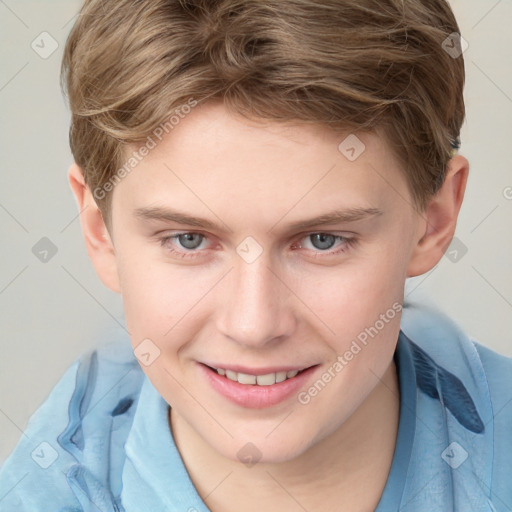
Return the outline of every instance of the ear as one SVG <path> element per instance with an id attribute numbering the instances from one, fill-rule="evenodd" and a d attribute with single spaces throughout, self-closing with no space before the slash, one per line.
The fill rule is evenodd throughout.
<path id="1" fill-rule="evenodd" d="M 116 293 L 120 293 L 120 286 L 114 245 L 106 226 L 101 212 L 96 203 L 88 185 L 86 185 L 81 168 L 75 163 L 69 168 L 68 175 L 69 182 L 76 199 L 80 213 L 81 225 L 87 251 L 99 277 L 105 286 Z"/>
<path id="2" fill-rule="evenodd" d="M 466 158 L 460 155 L 456 155 L 449 161 L 445 180 L 442 186 L 430 201 L 422 215 L 420 233 L 420 237 L 413 251 L 407 271 L 407 277 L 412 277 L 420 275 L 432 269 L 441 259 L 451 242 L 454 235 L 459 212 L 464 196 L 469 170 L 469 164 Z"/>

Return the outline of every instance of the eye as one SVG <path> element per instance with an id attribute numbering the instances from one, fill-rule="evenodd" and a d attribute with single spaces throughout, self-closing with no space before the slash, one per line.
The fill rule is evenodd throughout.
<path id="1" fill-rule="evenodd" d="M 316 234 L 309 235 L 309 239 L 314 247 L 321 250 L 330 249 L 335 243 L 337 238 L 335 235 L 323 233 L 314 233 Z"/>
<path id="2" fill-rule="evenodd" d="M 328 233 L 318 232 L 320 233 L 311 233 L 302 238 L 294 248 L 302 248 L 311 251 L 316 257 L 329 256 L 344 252 L 350 249 L 357 241 L 355 237 L 349 237 Z M 331 250 L 334 246 L 335 250 Z"/>
<path id="3" fill-rule="evenodd" d="M 167 252 L 173 256 L 184 259 L 187 258 L 194 258 L 200 255 L 202 247 L 201 246 L 206 239 L 206 236 L 200 233 L 192 232 L 182 232 L 158 238 L 161 246 L 164 247 Z"/>
<path id="4" fill-rule="evenodd" d="M 327 257 L 348 251 L 351 247 L 357 243 L 357 237 L 348 237 L 331 233 L 318 232 L 308 234 L 292 245 L 292 249 L 304 249 L 316 258 Z M 209 239 L 206 235 L 196 232 L 182 232 L 164 236 L 157 239 L 160 244 L 170 256 L 182 259 L 191 259 L 206 256 L 209 243 Z"/>
<path id="5" fill-rule="evenodd" d="M 199 247 L 204 236 L 197 233 L 182 233 L 175 236 L 178 241 L 184 248 L 189 249 L 195 249 Z"/>

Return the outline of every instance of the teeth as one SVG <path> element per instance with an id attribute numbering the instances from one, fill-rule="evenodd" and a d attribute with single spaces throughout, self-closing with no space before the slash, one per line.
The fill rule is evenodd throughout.
<path id="1" fill-rule="evenodd" d="M 234 372 L 234 371 L 217 368 L 216 370 L 218 374 L 238 383 L 244 384 L 266 386 L 285 381 L 287 379 L 295 377 L 300 372 L 295 370 L 286 372 L 287 371 L 281 371 L 279 372 L 256 376 L 248 374 Z"/>
<path id="2" fill-rule="evenodd" d="M 257 384 L 261 386 L 270 385 L 271 385 L 275 384 L 276 380 L 276 376 L 275 372 L 270 374 L 262 375 L 256 377 Z"/>
<path id="3" fill-rule="evenodd" d="M 256 384 L 256 380 L 257 380 L 256 376 L 246 374 L 242 373 L 238 373 L 238 382 L 242 384 Z"/>
<path id="4" fill-rule="evenodd" d="M 237 373 L 230 370 L 227 370 L 225 371 L 226 375 L 225 376 L 229 379 L 235 381 L 239 380 L 238 379 Z"/>
<path id="5" fill-rule="evenodd" d="M 287 372 L 283 371 L 281 371 L 276 373 L 276 383 L 283 382 L 287 377 Z"/>

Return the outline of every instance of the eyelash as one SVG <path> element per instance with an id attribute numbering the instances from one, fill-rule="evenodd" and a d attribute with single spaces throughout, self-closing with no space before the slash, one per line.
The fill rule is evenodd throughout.
<path id="1" fill-rule="evenodd" d="M 336 237 L 337 241 L 341 239 L 344 242 L 339 249 L 333 251 L 325 250 L 327 251 L 315 250 L 313 258 L 334 256 L 346 252 L 356 245 L 357 241 L 358 241 L 356 237 L 347 237 L 326 232 L 319 231 L 306 234 L 300 238 L 300 241 L 313 235 L 320 234 Z M 199 256 L 200 249 L 194 249 L 179 251 L 172 248 L 168 248 L 169 253 L 182 259 L 193 259 Z M 180 232 L 175 234 L 157 238 L 163 248 L 172 240 L 177 240 L 179 236 L 189 234 L 201 235 L 206 240 L 207 236 L 201 233 L 195 232 Z"/>

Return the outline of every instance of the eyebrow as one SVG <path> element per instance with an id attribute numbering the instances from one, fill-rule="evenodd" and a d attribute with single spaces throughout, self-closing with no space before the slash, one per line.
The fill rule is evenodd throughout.
<path id="1" fill-rule="evenodd" d="M 362 220 L 383 214 L 382 210 L 375 208 L 352 207 L 347 209 L 330 211 L 313 218 L 302 220 L 290 224 L 286 227 L 291 230 L 296 230 L 337 223 L 348 223 Z M 157 207 L 142 207 L 134 210 L 134 216 L 143 220 L 171 222 L 219 231 L 219 232 L 226 231 L 226 225 L 222 226 L 207 219 L 191 215 L 178 211 L 167 208 Z M 269 231 L 273 231 L 272 227 Z"/>

